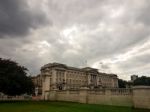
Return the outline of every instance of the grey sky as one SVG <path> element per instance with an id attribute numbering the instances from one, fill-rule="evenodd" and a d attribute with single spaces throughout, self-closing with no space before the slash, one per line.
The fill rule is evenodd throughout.
<path id="1" fill-rule="evenodd" d="M 150 0 L 39 0 L 41 1 L 33 0 L 6 0 L 4 1 L 0 1 L 0 57 L 5 58 L 9 58 L 16 61 L 21 64 L 28 68 L 30 73 L 33 75 L 40 73 L 40 67 L 50 62 L 58 62 L 70 65 L 71 66 L 80 67 L 89 66 L 97 68 L 102 72 L 106 72 L 117 73 L 120 78 L 129 79 L 131 74 L 134 74 L 150 76 L 150 48 L 150 16 L 149 12 L 150 8 Z"/>

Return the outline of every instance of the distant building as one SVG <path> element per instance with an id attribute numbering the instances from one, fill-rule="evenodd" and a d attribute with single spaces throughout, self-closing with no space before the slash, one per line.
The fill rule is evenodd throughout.
<path id="1" fill-rule="evenodd" d="M 68 66 L 64 64 L 56 63 L 51 63 L 47 64 L 42 67 L 41 68 L 41 74 L 42 78 L 43 92 L 55 89 L 78 89 L 82 87 L 87 87 L 91 89 L 98 88 L 118 88 L 118 80 L 117 75 L 113 74 L 109 74 L 103 73 L 98 72 L 98 70 L 93 68 L 88 67 L 84 68 L 77 68 Z"/>
<path id="2" fill-rule="evenodd" d="M 126 84 L 126 88 L 132 88 L 134 86 L 134 82 L 138 77 L 138 75 L 131 75 L 131 80 L 129 80 Z"/>
<path id="3" fill-rule="evenodd" d="M 138 77 L 138 75 L 131 75 L 131 82 L 134 82 Z"/>

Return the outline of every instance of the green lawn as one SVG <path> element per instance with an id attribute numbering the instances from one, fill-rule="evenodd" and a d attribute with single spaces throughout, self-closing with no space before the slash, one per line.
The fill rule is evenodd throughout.
<path id="1" fill-rule="evenodd" d="M 40 101 L 42 102 L 0 102 L 0 112 L 150 112 L 150 110 L 134 109 L 133 109 L 129 107 L 124 107 L 108 106 L 99 105 L 87 104 L 74 103 L 68 102 L 46 102 Z"/>

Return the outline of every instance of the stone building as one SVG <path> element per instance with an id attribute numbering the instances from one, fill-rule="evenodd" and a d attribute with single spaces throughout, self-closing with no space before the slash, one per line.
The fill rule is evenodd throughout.
<path id="1" fill-rule="evenodd" d="M 38 93 L 36 94 L 41 95 L 42 93 L 42 77 L 40 73 L 39 75 L 32 77 L 32 81 L 35 87 L 35 91 L 34 94 L 37 90 Z"/>
<path id="2" fill-rule="evenodd" d="M 88 67 L 84 68 L 77 68 L 68 66 L 64 64 L 56 63 L 51 63 L 47 64 L 42 67 L 41 68 L 42 83 L 43 89 L 42 87 L 43 92 L 56 89 L 64 90 L 65 89 L 78 89 L 82 87 L 87 87 L 91 89 L 98 88 L 117 88 L 118 86 L 118 80 L 117 75 L 113 74 L 109 74 L 103 73 L 98 72 L 98 70 L 93 68 Z"/>

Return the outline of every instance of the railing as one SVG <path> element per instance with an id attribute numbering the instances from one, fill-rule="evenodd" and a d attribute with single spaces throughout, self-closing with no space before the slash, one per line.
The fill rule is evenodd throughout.
<path id="1" fill-rule="evenodd" d="M 87 93 L 93 95 L 104 95 L 108 94 L 113 95 L 132 95 L 132 89 L 121 89 L 118 88 L 114 89 L 103 89 L 91 90 L 87 90 Z M 67 94 L 67 92 L 70 94 L 79 94 L 80 92 L 80 90 L 58 90 L 57 93 L 60 94 Z"/>
<path id="2" fill-rule="evenodd" d="M 15 100 L 31 100 L 32 98 L 33 97 L 20 96 L 0 96 L 0 101 L 4 101 Z"/>
<path id="3" fill-rule="evenodd" d="M 132 94 L 132 90 L 130 89 L 111 89 L 111 95 L 131 95 Z"/>
<path id="4" fill-rule="evenodd" d="M 103 89 L 99 90 L 90 90 L 89 89 L 88 94 L 101 95 L 105 95 L 105 90 Z"/>

